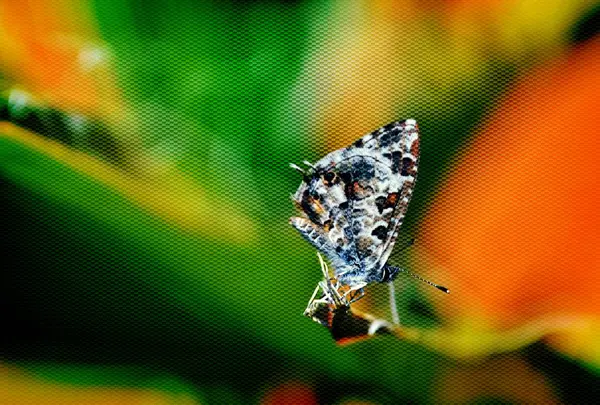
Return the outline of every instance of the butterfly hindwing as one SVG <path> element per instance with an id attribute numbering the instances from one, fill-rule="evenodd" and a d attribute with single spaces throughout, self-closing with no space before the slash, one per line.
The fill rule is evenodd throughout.
<path id="1" fill-rule="evenodd" d="M 383 278 L 382 270 L 391 252 L 408 205 L 416 179 L 419 152 L 417 124 L 413 119 L 390 124 L 362 137 L 349 147 L 332 152 L 316 163 L 313 169 L 308 171 L 294 198 L 297 204 L 307 216 L 309 221 L 327 237 L 327 251 L 322 250 L 330 259 L 341 282 L 350 286 L 379 281 Z"/>

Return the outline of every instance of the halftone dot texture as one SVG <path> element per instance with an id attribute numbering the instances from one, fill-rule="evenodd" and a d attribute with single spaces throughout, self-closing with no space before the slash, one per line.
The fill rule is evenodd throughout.
<path id="1" fill-rule="evenodd" d="M 86 403 L 264 403 L 377 404 L 497 401 L 520 403 L 580 403 L 597 394 L 599 311 L 595 290 L 600 283 L 598 173 L 599 46 L 592 25 L 599 6 L 591 1 L 537 1 L 212 2 L 69 1 L 28 3 L 26 12 L 9 2 L 0 6 L 0 85 L 0 183 L 10 254 L 5 256 L 8 280 L 1 291 L 9 309 L 10 338 L 5 350 L 9 373 L 1 377 L 14 387 L 0 393 L 0 403 L 74 403 L 82 397 L 70 385 L 104 387 L 86 394 Z M 379 337 L 347 347 L 336 347 L 328 331 L 301 315 L 320 275 L 316 253 L 287 223 L 295 211 L 289 198 L 302 180 L 287 164 L 314 161 L 390 121 L 416 118 L 422 135 L 419 179 L 397 245 L 416 236 L 416 245 L 389 260 L 450 288 L 449 297 L 403 277 L 397 283 L 402 325 L 424 330 L 420 344 Z M 374 285 L 360 304 L 363 310 L 388 318 L 386 287 Z M 47 395 L 46 381 L 57 388 L 58 396 Z M 26 386 L 41 394 L 26 396 Z"/>

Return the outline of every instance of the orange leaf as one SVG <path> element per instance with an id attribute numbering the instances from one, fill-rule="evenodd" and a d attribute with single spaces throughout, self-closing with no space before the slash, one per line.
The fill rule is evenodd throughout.
<path id="1" fill-rule="evenodd" d="M 600 317 L 598 290 L 600 283 L 600 145 L 600 123 L 598 119 L 600 102 L 600 40 L 585 45 L 550 66 L 534 70 L 516 85 L 490 120 L 479 133 L 441 190 L 422 229 L 419 254 L 428 267 L 441 270 L 447 277 L 435 277 L 454 292 L 451 299 L 435 301 L 443 305 L 439 309 L 454 326 L 479 321 L 482 330 L 500 332 L 543 321 L 545 334 L 561 329 L 569 342 L 580 342 L 569 350 L 591 361 L 600 362 L 600 355 L 597 346 Z M 580 340 L 574 336 L 588 336 Z"/>

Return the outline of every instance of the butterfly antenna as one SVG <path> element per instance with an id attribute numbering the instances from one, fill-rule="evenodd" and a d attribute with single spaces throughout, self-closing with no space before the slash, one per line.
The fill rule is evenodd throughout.
<path id="1" fill-rule="evenodd" d="M 303 169 L 295 164 L 294 163 L 290 163 L 289 166 L 293 169 L 299 172 L 304 175 L 305 173 L 304 169 Z"/>
<path id="2" fill-rule="evenodd" d="M 323 275 L 328 284 L 330 284 L 330 281 L 329 270 L 322 257 L 320 253 L 318 251 L 317 254 L 320 264 Z"/>
<path id="3" fill-rule="evenodd" d="M 395 325 L 399 325 L 400 324 L 399 315 L 396 302 L 396 297 L 394 284 L 395 283 L 392 282 L 388 283 L 389 289 L 390 306 L 392 317 L 392 321 Z"/>
<path id="4" fill-rule="evenodd" d="M 311 163 L 305 160 L 304 159 L 303 163 L 308 166 L 311 167 L 311 168 L 316 170 L 316 167 Z"/>
<path id="5" fill-rule="evenodd" d="M 334 286 L 331 280 L 329 273 L 329 269 L 327 265 L 324 261 L 320 253 L 318 251 L 317 254 L 321 267 L 322 272 L 326 283 L 327 289 L 326 293 L 331 292 L 333 301 L 339 306 L 343 304 L 343 299 L 337 290 Z"/>
<path id="6" fill-rule="evenodd" d="M 423 278 L 418 275 L 411 272 L 407 270 L 402 268 L 398 268 L 399 272 L 403 272 L 412 277 L 428 284 L 449 295 L 450 291 L 448 288 L 439 285 Z"/>

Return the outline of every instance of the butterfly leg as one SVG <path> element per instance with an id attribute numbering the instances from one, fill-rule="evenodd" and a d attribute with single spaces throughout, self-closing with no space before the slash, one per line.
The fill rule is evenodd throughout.
<path id="1" fill-rule="evenodd" d="M 392 321 L 395 325 L 399 325 L 400 324 L 399 317 L 396 300 L 395 287 L 393 281 L 388 282 L 388 283 L 390 295 L 390 308 L 392 317 Z"/>
<path id="2" fill-rule="evenodd" d="M 364 288 L 367 284 L 365 283 L 361 283 L 359 284 L 354 286 L 348 290 L 343 293 L 344 300 L 345 299 L 346 299 L 348 303 L 353 303 L 361 299 L 365 295 Z"/>
<path id="3" fill-rule="evenodd" d="M 311 312 L 313 312 L 312 308 L 314 307 L 314 303 L 317 298 L 316 298 L 318 293 L 321 288 L 321 284 L 317 284 L 317 285 L 308 303 L 307 307 L 304 312 L 305 317 L 306 316 L 311 316 Z"/>
<path id="4" fill-rule="evenodd" d="M 362 288 L 358 290 L 357 289 L 356 294 L 352 295 L 351 300 L 351 302 L 355 302 L 361 299 L 365 296 L 365 292 L 363 288 Z"/>

